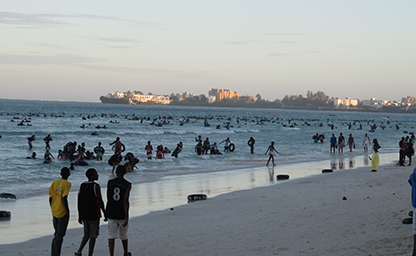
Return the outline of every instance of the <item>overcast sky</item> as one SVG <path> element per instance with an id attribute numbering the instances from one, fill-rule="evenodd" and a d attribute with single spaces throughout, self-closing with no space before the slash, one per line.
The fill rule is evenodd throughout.
<path id="1" fill-rule="evenodd" d="M 262 98 L 270 100 L 281 99 L 286 95 L 301 94 L 305 96 L 308 90 L 313 92 L 322 91 L 332 97 L 362 99 L 370 98 L 399 100 L 407 95 L 416 97 L 416 1 L 367 0 L 363 1 L 311 0 L 272 0 L 248 1 L 244 0 L 200 1 L 170 0 L 162 1 L 104 0 L 70 1 L 21 0 L 17 1 L 2 1 L 0 15 L 0 98 L 84 101 L 99 101 L 99 96 L 116 91 L 138 90 L 145 93 L 164 94 L 187 92 L 206 95 L 211 88 L 222 88 L 237 91 L 242 95 L 252 95 L 261 94 Z"/>

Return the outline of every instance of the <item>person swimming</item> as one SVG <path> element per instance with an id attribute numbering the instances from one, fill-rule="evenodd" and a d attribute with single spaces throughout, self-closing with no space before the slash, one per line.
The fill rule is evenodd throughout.
<path id="1" fill-rule="evenodd" d="M 51 163 L 53 158 L 54 158 L 53 155 L 48 151 L 50 150 L 46 150 L 46 151 L 44 155 L 44 163 Z"/>
<path id="2" fill-rule="evenodd" d="M 26 157 L 26 159 L 36 159 L 36 152 L 33 152 L 31 156 Z"/>

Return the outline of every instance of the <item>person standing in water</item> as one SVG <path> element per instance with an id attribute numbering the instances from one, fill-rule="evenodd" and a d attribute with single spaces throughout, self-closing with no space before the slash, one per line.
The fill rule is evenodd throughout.
<path id="1" fill-rule="evenodd" d="M 353 139 L 352 134 L 350 134 L 348 140 L 348 142 L 347 142 L 349 146 L 350 152 L 352 152 L 352 150 L 355 146 L 354 137 Z"/>
<path id="2" fill-rule="evenodd" d="M 116 140 L 109 144 L 109 145 L 113 145 L 114 143 L 114 152 L 123 152 L 125 151 L 125 147 L 123 143 L 121 142 L 119 137 L 117 137 Z"/>
<path id="3" fill-rule="evenodd" d="M 343 153 L 343 148 L 345 145 L 345 139 L 343 135 L 342 134 L 341 132 L 340 135 L 338 139 L 338 147 L 339 153 Z"/>
<path id="4" fill-rule="evenodd" d="M 207 154 L 211 146 L 210 141 L 209 143 L 209 139 L 208 136 L 204 142 L 203 141 L 202 149 L 202 151 L 203 149 L 202 154 L 208 155 Z"/>
<path id="5" fill-rule="evenodd" d="M 50 149 L 51 148 L 49 143 L 54 139 L 51 138 L 51 134 L 49 134 L 43 139 L 46 145 L 45 146 L 46 149 Z"/>
<path id="6" fill-rule="evenodd" d="M 219 143 L 220 144 L 224 142 L 225 142 L 224 147 L 224 152 L 229 152 L 229 147 L 231 143 L 230 139 L 229 138 L 228 136 L 227 139 L 224 140 Z"/>
<path id="7" fill-rule="evenodd" d="M 27 138 L 29 147 L 29 149 L 32 149 L 33 148 L 32 141 L 36 140 L 35 139 L 35 134 L 31 134 L 33 135 Z"/>
<path id="8" fill-rule="evenodd" d="M 149 160 L 152 159 L 152 152 L 153 148 L 150 141 L 148 141 L 148 143 L 145 147 L 147 157 Z"/>
<path id="9" fill-rule="evenodd" d="M 370 139 L 367 134 L 366 132 L 363 142 L 364 152 L 368 152 L 368 148 L 370 144 Z"/>
<path id="10" fill-rule="evenodd" d="M 273 151 L 276 151 L 274 152 L 279 153 L 274 147 L 274 141 L 272 141 L 271 144 L 266 151 L 265 155 L 269 154 L 269 158 L 266 165 L 268 165 L 270 161 L 271 159 L 272 161 L 273 166 L 275 166 L 274 159 Z"/>
<path id="11" fill-rule="evenodd" d="M 101 161 L 104 153 L 105 151 L 105 149 L 101 146 L 101 142 L 98 142 L 98 147 L 97 145 L 94 149 L 94 153 L 95 152 L 97 157 L 97 161 Z"/>
<path id="12" fill-rule="evenodd" d="M 254 147 L 255 141 L 253 137 L 250 137 L 250 138 L 247 143 L 250 147 L 251 153 L 252 154 L 254 154 Z"/>

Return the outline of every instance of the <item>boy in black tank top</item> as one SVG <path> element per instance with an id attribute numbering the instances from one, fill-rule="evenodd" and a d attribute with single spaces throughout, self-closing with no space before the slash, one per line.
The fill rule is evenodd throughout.
<path id="1" fill-rule="evenodd" d="M 81 242 L 79 249 L 75 252 L 75 256 L 82 256 L 82 251 L 88 241 L 89 243 L 89 251 L 88 255 L 92 256 L 94 250 L 96 238 L 98 237 L 99 233 L 99 224 L 101 216 L 100 208 L 105 215 L 104 221 L 107 221 L 107 219 L 101 194 L 101 189 L 98 183 L 94 182 L 98 179 L 98 174 L 96 170 L 92 168 L 87 170 L 86 174 L 88 181 L 83 182 L 80 187 L 78 194 L 78 222 L 84 226 L 84 235 Z"/>
<path id="2" fill-rule="evenodd" d="M 109 235 L 108 239 L 110 256 L 114 255 L 114 246 L 116 238 L 121 238 L 124 252 L 124 256 L 130 256 L 131 254 L 128 250 L 128 241 L 127 236 L 129 213 L 129 197 L 131 189 L 131 183 L 124 179 L 124 174 L 125 176 L 127 170 L 125 166 L 121 165 L 117 167 L 116 172 L 117 178 L 108 181 L 107 188 L 107 199 L 106 214 L 108 218 L 108 225 Z"/>

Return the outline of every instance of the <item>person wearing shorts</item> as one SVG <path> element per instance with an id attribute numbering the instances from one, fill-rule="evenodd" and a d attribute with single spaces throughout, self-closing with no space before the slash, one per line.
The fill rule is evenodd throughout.
<path id="1" fill-rule="evenodd" d="M 131 256 L 131 254 L 128 250 L 128 240 L 127 233 L 128 229 L 129 211 L 129 197 L 131 189 L 131 183 L 124 179 L 124 175 L 125 175 L 127 171 L 126 167 L 121 165 L 117 167 L 116 172 L 117 177 L 114 179 L 108 181 L 107 188 L 107 199 L 106 212 L 108 219 L 108 240 L 110 256 L 114 256 L 115 242 L 116 237 L 121 239 L 124 252 L 124 256 Z"/>
<path id="2" fill-rule="evenodd" d="M 98 142 L 98 147 L 97 145 L 94 149 L 94 153 L 95 152 L 97 157 L 97 161 L 98 161 L 102 160 L 104 152 L 105 152 L 105 150 L 102 146 L 101 142 Z"/>
<path id="3" fill-rule="evenodd" d="M 416 172 L 416 168 L 415 168 L 410 176 L 408 181 L 412 188 L 411 191 L 411 197 L 413 209 L 413 237 L 414 239 L 413 252 L 412 256 L 416 256 Z"/>
<path id="4" fill-rule="evenodd" d="M 88 181 L 83 182 L 80 187 L 78 194 L 78 222 L 84 226 L 84 235 L 81 241 L 79 249 L 75 252 L 75 256 L 82 256 L 82 250 L 89 241 L 89 251 L 88 255 L 91 256 L 93 255 L 96 239 L 99 234 L 99 227 L 101 215 L 100 208 L 105 215 L 104 221 L 107 221 L 107 219 L 101 194 L 101 190 L 99 184 L 95 182 L 98 178 L 98 174 L 96 170 L 92 168 L 87 170 L 86 174 Z"/>

